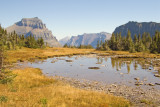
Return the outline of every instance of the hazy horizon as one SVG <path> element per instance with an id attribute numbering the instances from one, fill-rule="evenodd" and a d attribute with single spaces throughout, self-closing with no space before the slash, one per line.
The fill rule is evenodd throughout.
<path id="1" fill-rule="evenodd" d="M 105 32 L 112 33 L 117 26 L 127 23 L 128 21 L 147 22 L 160 22 L 159 19 L 160 19 L 160 15 L 158 14 L 160 7 L 159 8 L 160 1 L 156 0 L 153 1 L 139 0 L 130 1 L 126 0 L 121 1 L 113 0 L 78 0 L 51 0 L 53 1 L 47 0 L 43 1 L 19 0 L 10 1 L 8 0 L 4 0 L 6 1 L 1 1 L 1 5 L 0 9 L 4 11 L 1 11 L 0 24 L 1 22 L 2 27 L 6 28 L 6 27 L 10 26 L 19 21 L 23 18 L 30 18 L 37 17 L 41 19 L 46 25 L 48 29 L 52 31 L 53 34 L 58 40 L 63 38 L 67 36 L 75 36 L 80 35 L 86 33 L 94 33 Z"/>

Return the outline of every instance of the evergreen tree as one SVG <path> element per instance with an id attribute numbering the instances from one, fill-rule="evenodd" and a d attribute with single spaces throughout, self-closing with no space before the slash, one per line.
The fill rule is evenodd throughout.
<path id="1" fill-rule="evenodd" d="M 145 51 L 145 47 L 142 41 L 141 40 L 138 44 L 137 51 L 140 52 Z"/>
<path id="2" fill-rule="evenodd" d="M 110 48 L 113 50 L 117 49 L 116 48 L 116 44 L 115 46 L 116 41 L 115 34 L 113 32 L 110 42 Z"/>
<path id="3" fill-rule="evenodd" d="M 130 45 L 129 52 L 134 53 L 135 51 L 135 46 L 132 42 Z"/>
<path id="4" fill-rule="evenodd" d="M 126 49 L 126 47 L 127 41 L 125 35 L 123 38 L 122 36 L 121 46 L 123 51 L 127 50 Z"/>
<path id="5" fill-rule="evenodd" d="M 150 51 L 153 53 L 158 53 L 158 49 L 159 51 L 158 47 L 159 49 L 159 43 L 158 45 L 159 41 L 159 38 L 158 31 L 156 31 L 154 36 L 152 38 L 151 46 L 150 47 Z"/>
<path id="6" fill-rule="evenodd" d="M 67 45 L 67 43 L 62 47 L 66 48 L 70 47 Z"/>
<path id="7" fill-rule="evenodd" d="M 142 43 L 145 44 L 146 40 L 146 35 L 145 31 L 142 35 Z"/>
<path id="8" fill-rule="evenodd" d="M 127 52 L 128 51 L 132 50 L 133 47 L 134 49 L 133 41 L 132 40 L 130 31 L 128 30 L 127 36 L 126 39 L 127 40 L 126 47 Z"/>
<path id="9" fill-rule="evenodd" d="M 113 32 L 111 39 L 107 42 L 105 41 L 102 45 L 102 41 L 99 46 L 98 44 L 99 48 L 100 46 L 100 50 L 108 50 L 107 46 L 111 47 L 108 49 L 115 50 L 120 50 L 132 52 L 136 52 L 137 50 L 137 52 L 150 51 L 152 53 L 160 53 L 160 32 L 156 31 L 154 36 L 151 38 L 150 34 L 144 32 L 142 36 L 142 38 L 140 34 L 139 34 L 137 38 L 137 34 L 136 36 L 135 34 L 133 39 L 131 38 L 131 34 L 129 30 L 128 31 L 126 38 L 125 36 L 121 37 L 121 33 L 118 34 L 117 32 L 116 36 Z"/>
<path id="10" fill-rule="evenodd" d="M 3 35 L 0 31 L 0 73 L 2 71 L 3 65 L 4 53 L 3 38 Z"/>
<path id="11" fill-rule="evenodd" d="M 157 52 L 160 53 L 160 32 L 158 32 L 158 36 L 157 47 L 158 47 Z"/>
<path id="12" fill-rule="evenodd" d="M 158 50 L 157 44 L 154 42 L 153 41 L 150 47 L 151 54 L 152 53 L 157 53 L 157 48 Z"/>
<path id="13" fill-rule="evenodd" d="M 117 39 L 116 43 L 117 41 L 116 46 L 117 44 L 116 48 L 117 46 L 117 50 L 122 50 L 123 48 L 122 44 L 122 40 L 121 31 L 118 35 L 117 33 Z"/>
<path id="14" fill-rule="evenodd" d="M 138 51 L 138 39 L 136 33 L 134 36 L 134 41 L 135 51 Z"/>
<path id="15" fill-rule="evenodd" d="M 147 33 L 146 38 L 146 40 L 144 44 L 147 51 L 148 50 L 149 50 L 152 40 L 150 35 L 151 34 Z"/>
<path id="16" fill-rule="evenodd" d="M 42 36 L 41 38 L 37 40 L 37 42 L 40 48 L 43 48 L 41 47 L 45 44 L 44 43 Z"/>
<path id="17" fill-rule="evenodd" d="M 99 50 L 100 48 L 99 40 L 97 41 L 97 45 L 96 49 Z"/>
<path id="18" fill-rule="evenodd" d="M 142 41 L 141 40 L 141 36 L 142 35 L 138 34 L 138 42 Z"/>
<path id="19" fill-rule="evenodd" d="M 7 49 L 10 50 L 11 50 L 11 42 L 9 40 L 7 44 Z"/>
<path id="20" fill-rule="evenodd" d="M 109 51 L 110 49 L 107 43 L 107 42 L 106 40 L 104 44 L 103 42 L 104 46 L 103 44 L 103 48 L 105 51 Z"/>
<path id="21" fill-rule="evenodd" d="M 103 50 L 103 43 L 101 39 L 100 46 L 100 50 Z"/>

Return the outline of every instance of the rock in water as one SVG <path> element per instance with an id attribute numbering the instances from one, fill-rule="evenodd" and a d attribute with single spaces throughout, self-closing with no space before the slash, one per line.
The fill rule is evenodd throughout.
<path id="1" fill-rule="evenodd" d="M 98 67 L 88 67 L 88 69 L 95 69 L 96 70 L 101 68 Z"/>
<path id="2" fill-rule="evenodd" d="M 37 39 L 42 37 L 44 39 L 44 43 L 45 42 L 51 47 L 59 47 L 61 46 L 59 42 L 57 41 L 56 37 L 54 37 L 51 31 L 47 29 L 45 24 L 43 24 L 42 20 L 41 20 L 37 17 L 33 18 L 23 18 L 22 20 L 7 28 L 6 27 L 7 32 L 12 33 L 10 32 L 17 31 L 15 32 L 19 35 L 24 35 L 25 37 L 31 35 L 29 34 L 34 35 L 35 39 L 37 40 Z"/>
<path id="3" fill-rule="evenodd" d="M 160 75 L 158 74 L 153 75 L 156 77 L 160 77 Z"/>
<path id="4" fill-rule="evenodd" d="M 66 60 L 66 62 L 73 62 L 73 60 Z"/>

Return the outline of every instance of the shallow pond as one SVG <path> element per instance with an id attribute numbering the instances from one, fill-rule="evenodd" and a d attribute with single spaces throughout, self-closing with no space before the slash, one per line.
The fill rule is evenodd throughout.
<path id="1" fill-rule="evenodd" d="M 160 83 L 160 77 L 155 77 L 154 74 L 158 74 L 158 71 L 155 71 L 153 68 L 151 59 L 140 59 L 124 58 L 120 58 L 103 56 L 91 55 L 86 55 L 82 56 L 78 55 L 80 56 L 76 56 L 68 57 L 69 56 L 64 57 L 60 57 L 48 58 L 47 60 L 39 61 L 38 60 L 32 63 L 28 63 L 30 67 L 38 68 L 42 69 L 43 73 L 49 76 L 60 76 L 79 79 L 84 79 L 93 81 L 97 81 L 110 84 L 115 83 L 119 84 L 123 84 L 131 86 L 135 86 L 135 82 L 139 81 L 143 83 L 144 84 L 140 86 L 143 87 L 152 87 L 146 84 L 153 83 L 151 84 Z M 160 85 L 154 85 L 156 86 L 151 86 L 156 88 L 160 89 Z M 89 69 L 89 67 L 95 67 L 99 69 Z M 139 79 L 137 80 L 134 79 Z"/>

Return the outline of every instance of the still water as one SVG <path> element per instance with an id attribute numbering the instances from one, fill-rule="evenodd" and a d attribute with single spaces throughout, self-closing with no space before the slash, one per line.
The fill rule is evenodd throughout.
<path id="1" fill-rule="evenodd" d="M 139 78 L 139 81 L 142 81 L 143 83 L 142 87 L 147 87 L 149 86 L 143 84 L 146 84 L 151 83 L 155 84 L 156 83 L 160 83 L 160 77 L 156 77 L 153 75 L 159 73 L 153 69 L 150 59 L 146 60 L 147 59 L 139 59 L 125 58 L 121 58 L 102 56 L 91 55 L 87 55 L 85 56 L 60 57 L 48 58 L 47 60 L 39 61 L 38 60 L 34 62 L 28 64 L 32 67 L 37 68 L 43 69 L 42 70 L 45 75 L 52 76 L 60 76 L 78 79 L 84 79 L 93 81 L 97 81 L 110 84 L 115 83 L 119 84 L 123 84 L 131 86 L 135 86 L 136 79 L 135 81 L 134 78 Z M 87 69 L 90 67 L 98 67 L 101 69 Z M 160 89 L 160 86 L 156 85 L 155 86 L 153 86 L 159 89 Z"/>

